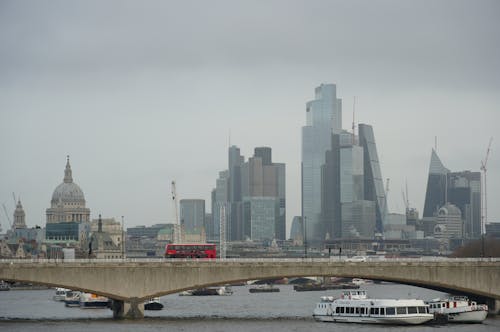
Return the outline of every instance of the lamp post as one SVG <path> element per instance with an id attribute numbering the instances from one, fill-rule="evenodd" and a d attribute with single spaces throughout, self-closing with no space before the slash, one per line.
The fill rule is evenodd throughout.
<path id="1" fill-rule="evenodd" d="M 304 230 L 304 257 L 307 258 L 307 227 L 306 223 L 307 217 L 304 216 L 303 218 Z"/>
<path id="2" fill-rule="evenodd" d="M 124 216 L 121 216 L 122 224 L 122 259 L 126 258 L 125 257 L 125 229 L 124 220 Z"/>

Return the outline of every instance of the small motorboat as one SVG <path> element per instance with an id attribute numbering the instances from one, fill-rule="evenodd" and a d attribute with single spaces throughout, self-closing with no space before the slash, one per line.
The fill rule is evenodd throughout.
<path id="1" fill-rule="evenodd" d="M 144 310 L 162 310 L 164 306 L 160 301 L 160 298 L 158 297 L 154 297 L 145 302 L 144 306 Z"/>

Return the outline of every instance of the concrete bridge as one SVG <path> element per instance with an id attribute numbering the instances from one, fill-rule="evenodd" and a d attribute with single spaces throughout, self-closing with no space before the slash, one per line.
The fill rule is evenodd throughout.
<path id="1" fill-rule="evenodd" d="M 185 290 L 249 280 L 291 277 L 320 276 L 353 277 L 394 282 L 451 292 L 468 294 L 490 299 L 489 304 L 499 308 L 500 300 L 500 259 L 423 259 L 387 260 L 372 262 L 349 262 L 332 259 L 246 259 L 204 260 L 175 260 L 162 259 L 140 260 L 77 260 L 68 262 L 12 260 L 0 262 L 0 280 L 25 282 L 66 288 L 99 294 L 113 299 L 113 314 L 115 318 L 142 318 L 144 313 L 143 302 L 149 298 L 180 292 Z"/>

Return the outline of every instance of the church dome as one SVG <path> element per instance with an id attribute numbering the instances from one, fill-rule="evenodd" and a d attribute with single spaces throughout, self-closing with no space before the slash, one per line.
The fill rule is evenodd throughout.
<path id="1" fill-rule="evenodd" d="M 68 156 L 63 183 L 57 186 L 53 193 L 51 202 L 53 206 L 61 203 L 65 204 L 70 203 L 78 203 L 85 207 L 85 201 L 84 194 L 80 187 L 75 183 L 73 182 L 72 173 L 71 167 L 69 162 L 69 158 Z"/>

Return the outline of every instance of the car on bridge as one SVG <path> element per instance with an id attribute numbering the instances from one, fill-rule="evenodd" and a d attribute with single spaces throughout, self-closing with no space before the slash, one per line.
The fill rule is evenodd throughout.
<path id="1" fill-rule="evenodd" d="M 348 258 L 344 261 L 349 262 L 365 262 L 367 261 L 367 257 L 365 256 L 355 256 Z"/>

